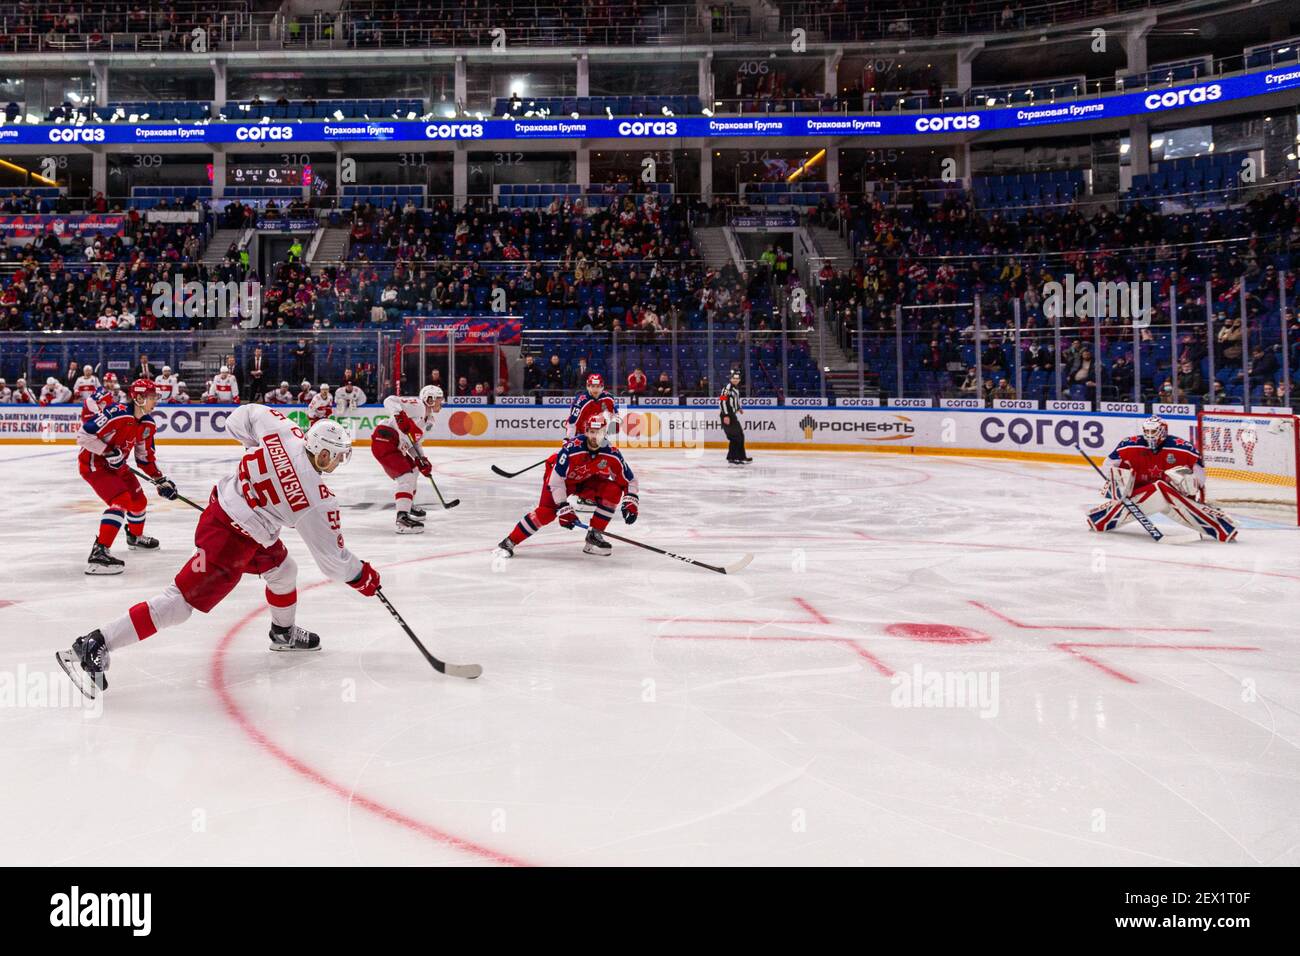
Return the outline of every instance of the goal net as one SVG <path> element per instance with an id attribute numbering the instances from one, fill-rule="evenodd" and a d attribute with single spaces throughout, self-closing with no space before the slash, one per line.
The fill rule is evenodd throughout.
<path id="1" fill-rule="evenodd" d="M 1297 485 L 1297 463 L 1300 458 L 1300 438 L 1296 415 L 1203 411 L 1198 414 L 1198 444 L 1206 469 L 1206 499 L 1243 512 L 1253 511 L 1274 518 L 1283 517 L 1300 525 L 1300 490 Z"/>

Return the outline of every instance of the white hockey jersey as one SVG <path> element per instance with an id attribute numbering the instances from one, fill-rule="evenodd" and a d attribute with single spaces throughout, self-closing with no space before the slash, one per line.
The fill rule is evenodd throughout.
<path id="1" fill-rule="evenodd" d="M 225 420 L 226 432 L 250 451 L 241 460 L 236 471 L 217 483 L 218 502 L 234 522 L 262 546 L 274 544 L 284 527 L 296 528 L 324 576 L 340 583 L 354 580 L 361 572 L 362 562 L 344 546 L 339 502 L 312 464 L 306 449 L 303 432 L 279 412 L 259 404 L 242 405 Z"/>
<path id="2" fill-rule="evenodd" d="M 0 386 L 0 404 L 9 404 L 13 402 L 13 391 L 7 386 Z"/>
<path id="3" fill-rule="evenodd" d="M 417 397 L 389 396 L 384 401 L 384 408 L 395 419 L 399 412 L 404 412 L 414 423 L 421 432 L 420 441 L 430 431 L 438 413 L 432 411 Z M 412 452 L 414 446 L 411 440 L 394 420 L 390 425 L 399 433 L 399 445 L 402 451 L 408 454 Z"/>
<path id="4" fill-rule="evenodd" d="M 355 385 L 344 385 L 335 390 L 336 409 L 340 413 L 350 413 L 355 412 L 357 408 L 365 403 L 366 399 L 365 392 Z"/>
<path id="5" fill-rule="evenodd" d="M 62 404 L 70 401 L 72 397 L 72 391 L 60 383 L 56 383 L 53 385 L 47 384 L 43 386 L 40 395 L 40 403 L 44 405 L 49 404 Z"/>
<path id="6" fill-rule="evenodd" d="M 82 399 L 92 394 L 100 385 L 100 381 L 98 377 L 93 374 L 89 376 L 81 376 L 76 379 L 73 388 L 73 392 L 78 400 Z"/>
<path id="7" fill-rule="evenodd" d="M 157 390 L 159 398 L 159 403 L 163 404 L 171 402 L 175 393 L 179 380 L 178 376 L 174 372 L 171 376 L 166 376 L 160 373 L 154 380 Z"/>
<path id="8" fill-rule="evenodd" d="M 232 373 L 223 374 L 219 373 L 212 380 L 212 394 L 218 403 L 234 404 L 239 402 L 239 395 L 238 384 L 235 377 Z"/>
<path id="9" fill-rule="evenodd" d="M 322 392 L 317 394 L 310 400 L 307 411 L 309 418 L 313 422 L 327 418 L 334 414 L 334 405 L 330 394 Z"/>

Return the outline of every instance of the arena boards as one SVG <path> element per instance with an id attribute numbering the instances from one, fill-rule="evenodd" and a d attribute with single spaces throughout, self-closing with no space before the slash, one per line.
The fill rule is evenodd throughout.
<path id="1" fill-rule="evenodd" d="M 1135 432 L 1146 411 L 1099 412 L 1053 411 L 999 408 L 918 408 L 886 405 L 872 408 L 749 406 L 743 415 L 748 447 L 762 449 L 984 456 L 1081 464 L 1074 445 L 1101 456 L 1123 438 Z M 437 418 L 428 444 L 512 447 L 551 447 L 561 440 L 568 409 L 563 406 L 448 406 Z M 681 406 L 624 409 L 624 427 L 616 442 L 624 449 L 675 449 L 687 452 L 725 447 L 719 417 L 711 407 Z M 79 407 L 0 406 L 0 443 L 39 444 L 72 442 L 81 420 Z M 210 405 L 160 406 L 155 412 L 159 444 L 216 444 L 226 442 L 224 423 L 230 409 Z M 382 406 L 364 406 L 355 413 L 333 416 L 352 431 L 358 444 L 367 444 L 374 429 L 389 419 Z M 1165 415 L 1172 434 L 1191 438 L 1195 415 Z M 287 414 L 304 426 L 307 422 L 304 406 L 284 406 Z"/>

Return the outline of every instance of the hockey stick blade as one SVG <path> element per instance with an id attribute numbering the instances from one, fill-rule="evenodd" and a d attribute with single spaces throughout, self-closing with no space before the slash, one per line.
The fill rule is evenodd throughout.
<path id="1" fill-rule="evenodd" d="M 717 566 L 682 555 L 607 531 L 599 532 L 612 539 L 678 560 L 684 563 L 722 574 L 735 574 L 749 565 L 752 562 L 754 555 L 747 553 L 729 566 Z M 589 525 L 579 520 L 574 526 L 586 530 L 591 530 Z"/>
<path id="2" fill-rule="evenodd" d="M 512 478 L 522 474 L 545 463 L 545 458 L 541 461 L 537 462 L 518 471 L 512 472 L 507 471 L 496 465 L 491 465 L 491 470 L 498 475 L 507 478 Z"/>
<path id="3" fill-rule="evenodd" d="M 448 664 L 430 653 L 389 600 L 381 588 L 376 590 L 375 595 L 433 668 L 444 675 L 468 679 L 477 679 L 482 673 L 482 666 L 475 664 L 462 665 L 458 664 Z"/>
<path id="4" fill-rule="evenodd" d="M 1124 495 L 1120 500 L 1123 506 L 1156 543 L 1160 543 L 1164 535 L 1130 497 Z M 1075 448 L 1104 481 L 1107 477 L 1096 464 L 1083 450 L 1080 445 L 1076 444 Z"/>

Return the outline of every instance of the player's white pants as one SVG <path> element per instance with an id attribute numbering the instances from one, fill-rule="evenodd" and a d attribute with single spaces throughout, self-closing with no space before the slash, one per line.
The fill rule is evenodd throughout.
<path id="1" fill-rule="evenodd" d="M 260 576 L 266 585 L 266 597 L 274 624 L 281 627 L 293 626 L 296 616 L 296 576 L 298 567 L 291 556 L 286 555 L 281 564 Z"/>
<path id="2" fill-rule="evenodd" d="M 395 495 L 396 508 L 399 512 L 408 511 L 413 503 L 419 472 L 415 469 L 395 479 L 396 490 Z"/>
<path id="3" fill-rule="evenodd" d="M 194 611 L 181 594 L 176 584 L 172 582 L 164 591 L 147 601 L 135 605 L 124 615 L 100 628 L 110 651 L 134 644 L 166 628 L 184 623 Z M 296 616 L 296 583 L 297 565 L 292 557 L 287 555 L 280 565 L 260 575 L 266 586 L 266 597 L 274 624 L 281 627 L 293 626 Z"/>
<path id="4" fill-rule="evenodd" d="M 1199 533 L 1223 542 L 1234 540 L 1237 534 L 1235 524 L 1225 513 L 1214 507 L 1193 501 L 1162 478 L 1134 490 L 1131 499 L 1145 514 L 1166 513 Z M 1092 530 L 1100 532 L 1115 530 L 1133 519 L 1121 500 L 1115 497 L 1088 511 L 1087 520 Z"/>
<path id="5" fill-rule="evenodd" d="M 159 630 L 184 623 L 191 615 L 192 609 L 173 582 L 163 592 L 141 604 L 134 605 L 128 613 L 100 628 L 110 652 L 134 644 Z"/>

